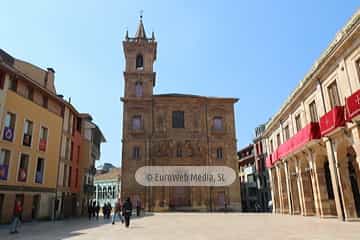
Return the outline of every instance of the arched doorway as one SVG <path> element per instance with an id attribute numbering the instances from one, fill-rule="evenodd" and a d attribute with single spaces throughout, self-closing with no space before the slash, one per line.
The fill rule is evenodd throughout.
<path id="1" fill-rule="evenodd" d="M 358 181 L 358 176 L 357 172 L 360 170 L 356 169 L 357 165 L 355 161 L 356 157 L 355 153 L 351 147 L 351 149 L 348 154 L 348 166 L 349 178 L 351 186 L 351 188 L 354 200 L 355 207 L 357 215 L 357 217 L 360 217 L 360 195 Z"/>
<path id="2" fill-rule="evenodd" d="M 190 207 L 191 205 L 191 203 L 190 198 L 191 200 L 190 193 L 190 187 L 174 187 L 171 192 L 171 207 L 174 209 L 185 207 Z"/>

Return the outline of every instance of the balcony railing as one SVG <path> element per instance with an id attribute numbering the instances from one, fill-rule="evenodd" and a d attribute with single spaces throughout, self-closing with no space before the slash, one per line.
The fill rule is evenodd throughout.
<path id="1" fill-rule="evenodd" d="M 321 137 L 319 125 L 317 122 L 312 122 L 307 125 L 299 131 L 292 137 L 279 146 L 272 154 L 270 160 L 271 158 L 271 165 L 267 162 L 268 165 L 272 166 L 274 163 L 283 158 L 296 151 L 313 140 L 320 139 Z"/>
<path id="2" fill-rule="evenodd" d="M 334 108 L 320 118 L 320 128 L 321 134 L 322 136 L 326 136 L 328 135 L 336 129 L 345 125 L 344 111 L 344 107 L 342 106 L 335 106 Z"/>
<path id="3" fill-rule="evenodd" d="M 358 121 L 360 118 L 360 89 L 357 91 L 347 98 L 346 97 L 346 102 L 345 111 L 346 109 L 345 116 L 346 120 L 349 121 L 353 120 L 355 117 Z"/>

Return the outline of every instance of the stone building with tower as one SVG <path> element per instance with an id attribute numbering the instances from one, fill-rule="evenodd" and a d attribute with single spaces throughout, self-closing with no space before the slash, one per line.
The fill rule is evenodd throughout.
<path id="1" fill-rule="evenodd" d="M 226 207 L 236 210 L 240 210 L 241 206 L 238 178 L 232 185 L 225 187 L 146 187 L 138 184 L 135 179 L 136 170 L 144 166 L 229 166 L 238 174 L 237 163 L 234 112 L 234 104 L 239 100 L 235 98 L 222 98 L 208 97 L 185 94 L 154 94 L 153 89 L 156 82 L 156 74 L 153 68 L 157 53 L 157 44 L 154 34 L 148 39 L 141 18 L 135 37 L 129 37 L 127 32 L 123 45 L 126 62 L 124 74 L 125 85 L 123 101 L 124 106 L 123 119 L 121 195 L 123 199 L 130 196 L 133 201 L 140 200 L 145 209 L 154 211 L 187 210 L 214 211 Z"/>
<path id="2" fill-rule="evenodd" d="M 262 136 L 266 139 L 268 156 L 266 161 L 270 178 L 272 191 L 273 211 L 277 213 L 296 214 L 307 216 L 315 215 L 321 217 L 336 217 L 345 221 L 359 220 L 360 216 L 360 99 L 360 10 L 358 10 L 330 44 L 280 109 L 267 124 Z"/>

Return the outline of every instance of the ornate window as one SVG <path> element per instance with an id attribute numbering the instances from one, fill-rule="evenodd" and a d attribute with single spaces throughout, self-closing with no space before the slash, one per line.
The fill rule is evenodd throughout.
<path id="1" fill-rule="evenodd" d="M 5 122 L 4 126 L 3 139 L 9 141 L 13 141 L 14 133 L 15 131 L 16 115 L 12 113 L 8 112 L 5 117 Z"/>
<path id="2" fill-rule="evenodd" d="M 45 162 L 44 158 L 38 158 L 37 161 L 35 177 L 35 182 L 41 184 L 43 183 L 44 168 Z"/>
<path id="3" fill-rule="evenodd" d="M 213 126 L 214 130 L 223 130 L 223 118 L 221 117 L 214 117 L 213 120 Z"/>
<path id="4" fill-rule="evenodd" d="M 172 113 L 172 127 L 175 128 L 184 128 L 184 112 L 182 111 L 175 111 L 173 112 Z"/>
<path id="5" fill-rule="evenodd" d="M 144 66 L 144 62 L 143 57 L 141 54 L 138 54 L 136 58 L 136 69 L 141 70 L 143 70 Z"/>
<path id="6" fill-rule="evenodd" d="M 8 176 L 9 165 L 10 161 L 10 151 L 6 149 L 1 149 L 0 154 L 0 170 L 4 171 L 0 175 L 0 180 L 7 180 Z"/>
<path id="7" fill-rule="evenodd" d="M 328 90 L 329 97 L 330 101 L 331 108 L 334 108 L 336 106 L 340 106 L 339 92 L 338 91 L 336 80 L 334 82 L 329 85 Z"/>
<path id="8" fill-rule="evenodd" d="M 279 147 L 281 145 L 281 141 L 280 134 L 279 132 L 276 136 L 277 140 L 277 146 Z"/>
<path id="9" fill-rule="evenodd" d="M 220 147 L 216 149 L 216 156 L 217 160 L 222 160 L 223 158 L 223 149 Z"/>
<path id="10" fill-rule="evenodd" d="M 316 104 L 315 100 L 313 100 L 309 105 L 310 114 L 311 122 L 318 122 L 318 118 Z"/>
<path id="11" fill-rule="evenodd" d="M 287 125 L 286 127 L 285 125 L 284 131 L 285 141 L 289 139 L 290 137 L 289 125 Z"/>
<path id="12" fill-rule="evenodd" d="M 299 114 L 295 116 L 295 120 L 296 128 L 297 132 L 301 130 L 302 126 L 301 121 L 301 115 Z"/>
<path id="13" fill-rule="evenodd" d="M 133 158 L 135 160 L 139 160 L 140 158 L 140 148 L 137 146 L 133 147 L 132 159 Z"/>
<path id="14" fill-rule="evenodd" d="M 23 141 L 23 145 L 27 146 L 31 146 L 32 138 L 33 126 L 33 122 L 28 120 L 25 120 L 24 128 Z"/>
<path id="15" fill-rule="evenodd" d="M 136 97 L 142 97 L 143 95 L 143 87 L 142 82 L 138 82 L 140 81 L 136 82 L 135 87 L 135 93 Z"/>
<path id="16" fill-rule="evenodd" d="M 26 182 L 27 178 L 28 170 L 29 159 L 29 155 L 21 153 L 19 168 L 18 173 L 18 181 L 21 182 Z"/>
<path id="17" fill-rule="evenodd" d="M 141 116 L 137 115 L 133 117 L 132 120 L 132 129 L 135 130 L 140 130 L 141 128 Z"/>

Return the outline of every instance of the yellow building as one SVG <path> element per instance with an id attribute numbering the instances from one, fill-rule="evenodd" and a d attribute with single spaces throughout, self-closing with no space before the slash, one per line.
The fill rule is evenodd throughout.
<path id="1" fill-rule="evenodd" d="M 267 149 L 268 155 L 267 162 L 271 184 L 273 201 L 273 211 L 277 213 L 300 214 L 305 216 L 334 217 L 348 221 L 360 219 L 360 109 L 360 11 L 359 9 L 341 31 L 339 31 L 335 38 L 281 108 L 269 121 L 263 134 L 267 141 Z"/>
<path id="2" fill-rule="evenodd" d="M 53 69 L 46 71 L 24 62 L 15 59 L 0 50 L 0 80 L 1 104 L 0 127 L 1 131 L 0 142 L 0 221 L 4 223 L 11 220 L 14 207 L 15 199 L 21 200 L 23 204 L 23 220 L 50 218 L 53 210 L 58 168 L 62 121 L 62 108 L 61 99 L 54 94 L 53 81 Z M 36 77 L 37 82 L 31 77 Z"/>

